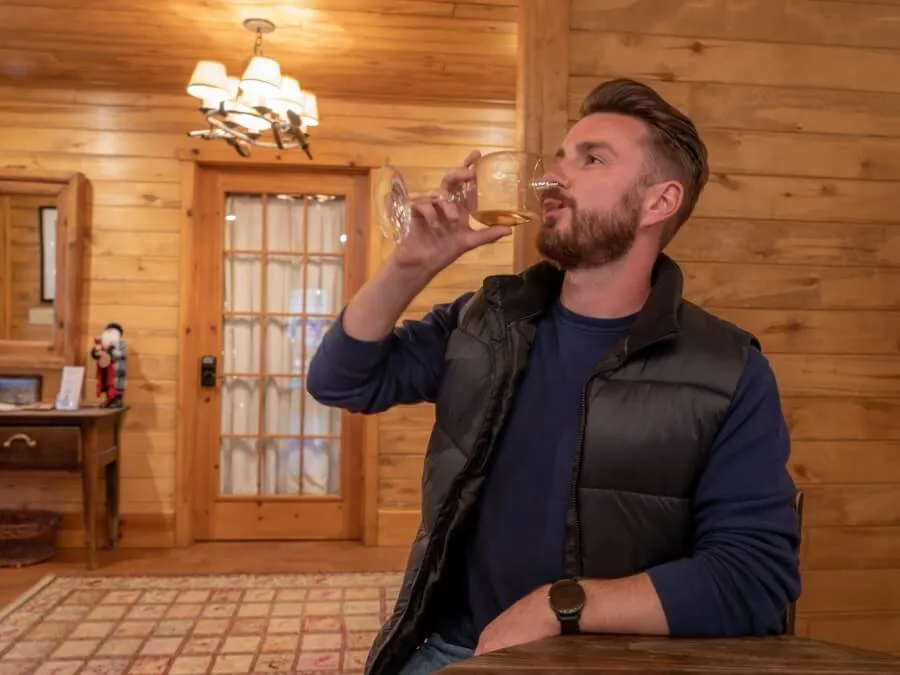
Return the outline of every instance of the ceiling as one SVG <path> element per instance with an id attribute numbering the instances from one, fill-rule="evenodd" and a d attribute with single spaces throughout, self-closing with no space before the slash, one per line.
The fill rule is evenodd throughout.
<path id="1" fill-rule="evenodd" d="M 280 2 L 253 0 L 0 0 L 0 86 L 111 90 L 154 93 L 183 93 L 197 59 L 223 60 L 230 73 L 239 75 L 252 51 L 255 36 L 241 27 L 244 19 L 258 16 L 275 22 L 277 31 L 264 37 L 263 51 L 281 63 L 283 73 L 295 76 L 303 86 L 323 97 L 389 100 L 398 102 L 430 100 L 452 103 L 515 102 L 517 0 L 295 0 Z"/>

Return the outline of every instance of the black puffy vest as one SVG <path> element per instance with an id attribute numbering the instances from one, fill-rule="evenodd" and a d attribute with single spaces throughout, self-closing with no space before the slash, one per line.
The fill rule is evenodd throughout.
<path id="1" fill-rule="evenodd" d="M 626 337 L 601 361 L 583 389 L 581 447 L 573 468 L 572 501 L 567 520 L 566 576 L 614 578 L 635 574 L 649 567 L 692 553 L 691 495 L 715 435 L 727 411 L 751 347 L 760 347 L 753 336 L 682 299 L 683 277 L 676 263 L 661 254 L 653 271 L 651 294 Z M 453 587 L 453 574 L 447 574 L 449 561 L 456 559 L 463 526 L 477 500 L 493 448 L 508 415 L 516 386 L 527 365 L 538 319 L 558 295 L 563 274 L 545 262 L 516 275 L 489 277 L 463 310 L 445 353 L 444 373 L 435 405 L 435 423 L 425 457 L 422 488 L 422 520 L 414 541 L 396 607 L 373 644 L 366 668 L 366 675 L 395 675 L 432 629 L 442 593 Z"/>

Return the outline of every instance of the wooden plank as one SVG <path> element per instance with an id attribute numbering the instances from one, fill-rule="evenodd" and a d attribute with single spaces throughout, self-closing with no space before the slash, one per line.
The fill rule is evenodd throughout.
<path id="1" fill-rule="evenodd" d="M 179 183 L 169 183 L 110 182 L 104 181 L 92 181 L 94 192 L 94 203 L 103 206 L 147 206 L 157 208 L 176 208 L 180 203 Z"/>
<path id="2" fill-rule="evenodd" d="M 393 50 L 400 52 L 415 48 L 415 38 L 420 36 L 423 43 L 443 33 L 458 33 L 447 46 L 473 46 L 473 53 L 488 53 L 489 45 L 475 45 L 479 34 L 498 36 L 515 34 L 515 22 L 461 19 L 452 13 L 437 21 L 432 13 L 424 15 L 386 11 L 358 11 L 366 6 L 357 2 L 353 9 L 336 9 L 329 4 L 328 11 L 308 15 L 306 25 L 286 25 L 265 39 L 274 49 L 286 50 L 298 35 L 306 35 L 310 45 L 321 46 L 331 44 L 344 33 L 351 30 L 360 41 L 366 41 L 368 49 L 375 51 L 379 40 L 394 39 Z M 146 31 L 137 31 L 133 25 L 136 17 L 133 7 L 120 3 L 117 13 L 92 7 L 72 8 L 70 4 L 62 7 L 46 7 L 36 3 L 21 6 L 11 3 L 6 5 L 4 16 L 8 28 L 19 36 L 33 35 L 36 20 L 43 30 L 36 35 L 63 38 L 66 26 L 70 27 L 67 48 L 91 42 L 92 33 L 78 22 L 89 23 L 96 29 L 95 35 L 121 39 L 123 32 L 130 32 L 135 45 L 144 46 L 158 44 L 159 38 Z M 158 12 L 142 25 L 165 27 L 174 51 L 196 52 L 182 39 L 191 35 L 191 27 L 177 24 L 178 14 Z M 221 6 L 212 8 L 197 20 L 197 24 L 222 33 L 232 30 L 235 20 L 230 7 Z"/>
<path id="3" fill-rule="evenodd" d="M 387 509 L 383 508 L 378 510 L 378 545 L 383 546 L 408 546 L 413 542 L 420 520 L 420 515 L 418 509 Z"/>
<path id="4" fill-rule="evenodd" d="M 865 2 L 855 3 L 842 0 L 793 0 L 772 3 L 768 0 L 744 0 L 738 4 L 723 0 L 576 0 L 572 3 L 571 22 L 579 31 L 601 31 L 768 42 L 780 42 L 816 45 L 838 45 L 895 49 L 900 39 L 900 27 L 896 20 L 896 9 L 888 5 Z"/>
<path id="5" fill-rule="evenodd" d="M 382 476 L 389 478 L 398 478 L 418 480 L 421 479 L 424 461 L 424 453 L 412 454 L 391 454 L 384 452 L 380 458 L 379 468 Z"/>
<path id="6" fill-rule="evenodd" d="M 143 329 L 154 331 L 173 331 L 177 326 L 175 319 L 178 310 L 174 307 L 156 307 L 152 306 L 130 307 L 123 305 L 104 306 L 100 305 L 90 305 L 87 314 L 88 323 L 95 326 L 105 325 L 111 317 L 115 317 L 125 327 L 129 334 L 133 331 L 137 332 Z"/>
<path id="7" fill-rule="evenodd" d="M 421 480 L 413 479 L 392 479 L 381 476 L 379 480 L 379 508 L 397 509 L 408 508 L 417 508 L 421 501 Z"/>
<path id="8" fill-rule="evenodd" d="M 341 102 L 321 101 L 321 116 L 329 122 L 314 129 L 312 136 L 316 144 L 352 141 L 372 145 L 381 144 L 398 145 L 420 143 L 457 145 L 472 147 L 485 143 L 498 142 L 511 136 L 514 127 L 513 110 L 505 107 L 478 110 L 459 108 L 459 115 L 448 119 L 438 106 L 399 106 L 395 109 L 376 104 L 367 104 L 367 124 L 360 125 L 353 108 L 343 106 Z M 0 111 L 0 127 L 20 127 L 36 126 L 43 129 L 110 131 L 138 133 L 170 134 L 175 138 L 185 138 L 186 130 L 204 127 L 204 118 L 182 100 L 169 107 L 163 104 L 136 108 L 121 105 L 103 104 L 104 115 L 100 118 L 84 106 L 65 103 L 47 103 L 29 90 L 19 91 L 17 101 L 6 103 Z M 0 92 L 10 92 L 9 88 L 0 88 Z"/>
<path id="9" fill-rule="evenodd" d="M 804 532 L 805 546 L 802 560 L 806 569 L 832 570 L 900 568 L 900 527 L 813 527 Z"/>
<path id="10" fill-rule="evenodd" d="M 806 613 L 835 612 L 880 612 L 900 610 L 900 569 L 864 570 L 805 570 L 803 574 L 803 589 L 797 610 Z"/>
<path id="11" fill-rule="evenodd" d="M 778 176 L 802 176 L 870 180 L 897 180 L 900 176 L 900 140 L 867 138 L 851 134 L 840 136 L 830 134 L 755 132 L 700 128 L 701 135 L 709 150 L 711 171 L 722 173 L 742 173 Z"/>
<path id="12" fill-rule="evenodd" d="M 102 156 L 98 157 L 68 154 L 67 155 L 23 152 L 4 152 L 0 168 L 9 169 L 58 170 L 68 169 L 81 172 L 95 180 L 109 180 L 114 181 L 129 180 L 143 182 L 172 182 L 177 172 L 177 159 L 140 158 L 140 160 L 127 157 Z"/>
<path id="13" fill-rule="evenodd" d="M 642 78 L 673 104 L 685 111 L 699 127 L 746 131 L 753 130 L 766 131 L 831 133 L 843 135 L 853 128 L 861 136 L 900 137 L 900 96 L 892 93 L 874 93 L 791 87 L 759 87 L 745 84 L 666 82 L 651 74 Z M 569 119 L 576 119 L 579 107 L 586 94 L 602 81 L 621 75 L 611 67 L 602 74 L 582 77 L 570 77 Z"/>
<path id="14" fill-rule="evenodd" d="M 671 81 L 828 89 L 850 91 L 899 93 L 900 85 L 890 74 L 900 70 L 900 52 L 863 48 L 853 48 L 690 38 L 575 30 L 570 33 L 569 76 L 596 76 L 614 71 L 623 77 L 644 78 L 648 76 Z"/>
<path id="15" fill-rule="evenodd" d="M 91 303 L 106 307 L 124 305 L 137 305 L 149 307 L 177 307 L 179 302 L 178 285 L 177 280 L 153 280 L 102 278 L 85 281 L 85 292 Z M 129 330 L 129 336 L 134 334 Z"/>
<path id="16" fill-rule="evenodd" d="M 792 178 L 713 173 L 696 207 L 695 215 L 722 218 L 745 218 L 762 219 L 859 222 L 880 221 L 899 223 L 897 213 L 891 209 L 891 200 L 897 189 L 897 183 L 826 179 Z"/>
<path id="17" fill-rule="evenodd" d="M 667 248 L 667 253 L 680 262 L 726 262 L 738 264 L 764 264 L 900 267 L 900 226 L 886 223 L 809 222 L 800 221 L 725 219 L 697 217 L 690 220 L 684 225 Z"/>
<path id="18" fill-rule="evenodd" d="M 900 611 L 895 612 L 882 612 L 862 615 L 858 614 L 826 615 L 821 614 L 809 615 L 808 620 L 809 626 L 807 636 L 812 639 L 837 644 L 852 646 L 863 649 L 890 652 L 895 654 L 900 653 Z"/>
<path id="19" fill-rule="evenodd" d="M 141 206 L 99 206 L 94 207 L 94 220 L 92 229 L 95 237 L 100 232 L 122 232 L 131 233 L 154 232 L 178 233 L 178 215 L 179 209 Z"/>
<path id="20" fill-rule="evenodd" d="M 880 441 L 872 442 L 852 440 L 853 441 L 798 441 L 792 443 L 790 463 L 790 470 L 794 479 L 801 488 L 808 485 L 823 484 L 855 484 L 900 483 L 900 442 Z"/>
<path id="21" fill-rule="evenodd" d="M 900 397 L 900 356 L 851 356 L 847 355 L 831 356 L 804 354 L 770 354 L 768 358 L 778 380 L 780 390 L 784 396 L 811 396 L 850 398 L 889 397 Z"/>
<path id="22" fill-rule="evenodd" d="M 173 132 L 181 134 L 184 129 L 173 130 L 166 128 L 170 121 L 196 119 L 196 110 L 186 105 L 183 90 L 170 94 L 149 94 L 126 89 L 115 91 L 4 86 L 0 84 L 0 94 L 9 100 L 0 111 L 0 119 L 12 112 L 32 110 L 37 115 L 40 110 L 58 112 L 58 128 L 112 131 L 143 131 L 155 133 Z M 405 100 L 365 101 L 366 117 L 377 129 L 394 124 L 404 125 L 415 121 L 451 127 L 458 124 L 474 132 L 478 131 L 477 123 L 501 124 L 513 128 L 515 124 L 515 111 L 512 106 L 500 104 L 491 105 L 481 104 L 473 106 L 451 105 L 446 101 L 427 103 L 409 102 Z M 360 101 L 345 97 L 328 97 L 319 101 L 320 113 L 344 131 L 350 131 L 356 121 L 356 133 L 362 132 L 358 124 Z M 56 128 L 54 124 L 45 125 L 46 117 L 30 117 L 11 125 Z M 127 120 L 139 121 L 143 119 L 146 123 L 136 127 L 128 126 Z M 104 117 L 100 120 L 96 114 L 98 108 L 104 109 Z M 158 123 L 152 123 L 147 116 L 158 116 Z M 320 133 L 327 133 L 327 129 L 318 128 Z"/>
<path id="23" fill-rule="evenodd" d="M 897 353 L 897 337 L 900 333 L 900 312 L 890 311 L 848 309 L 823 311 L 803 309 L 762 309 L 740 308 L 731 309 L 717 308 L 714 312 L 717 316 L 734 323 L 755 334 L 761 340 L 765 354 L 782 353 L 807 354 L 888 354 L 893 355 Z"/>
<path id="24" fill-rule="evenodd" d="M 177 281 L 177 272 L 178 262 L 176 258 L 164 257 L 127 256 L 108 255 L 92 262 L 88 279 L 112 279 L 158 281 Z"/>
<path id="25" fill-rule="evenodd" d="M 796 441 L 900 441 L 900 400 L 878 398 L 845 400 L 834 398 L 826 399 L 783 397 L 783 408 L 792 439 Z"/>
<path id="26" fill-rule="evenodd" d="M 804 525 L 810 527 L 881 526 L 900 526 L 900 482 L 891 484 L 847 485 L 831 485 L 821 484 L 805 486 Z"/>
<path id="27" fill-rule="evenodd" d="M 7 138 L 10 150 L 14 150 L 12 166 L 64 165 L 76 151 L 98 157 L 83 159 L 78 154 L 71 164 L 84 166 L 94 181 L 156 183 L 175 184 L 178 180 L 176 155 L 186 150 L 197 149 L 202 153 L 214 149 L 228 149 L 223 145 L 212 146 L 206 142 L 181 135 L 128 132 L 106 135 L 83 130 L 48 129 L 29 144 L 23 143 L 16 133 L 17 127 L 0 127 L 0 142 Z M 464 145 L 456 149 L 445 142 L 426 144 L 421 139 L 414 145 L 395 145 L 378 139 L 368 142 L 357 137 L 323 138 L 313 135 L 311 142 L 315 163 L 296 153 L 282 153 L 285 158 L 299 158 L 303 166 L 343 164 L 378 166 L 385 162 L 398 166 L 416 165 L 444 171 L 459 163 L 472 148 Z M 483 141 L 477 144 L 483 153 L 505 149 L 508 144 L 492 145 Z M 27 159 L 25 145 L 31 146 L 32 154 Z M 49 154 L 60 159 L 43 159 Z M 237 156 L 228 152 L 228 160 Z M 203 128 L 195 123 L 192 128 Z M 120 155 L 112 159 L 108 155 Z M 439 128 L 433 133 L 440 134 Z"/>
<path id="28" fill-rule="evenodd" d="M 725 308 L 810 310 L 817 309 L 884 309 L 893 310 L 900 309 L 900 273 L 892 269 L 841 267 L 823 267 L 768 264 L 738 266 L 729 263 L 683 263 L 685 282 L 685 297 L 715 311 Z"/>
<path id="29" fill-rule="evenodd" d="M 136 233 L 100 231 L 94 233 L 91 243 L 91 255 L 102 256 L 110 255 L 125 256 L 131 255 L 138 256 L 167 257 L 178 251 L 181 238 L 179 233 L 157 232 L 136 232 Z"/>

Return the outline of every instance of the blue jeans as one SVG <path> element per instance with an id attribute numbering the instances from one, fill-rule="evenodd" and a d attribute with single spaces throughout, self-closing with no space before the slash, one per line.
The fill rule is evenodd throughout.
<path id="1" fill-rule="evenodd" d="M 470 658 L 474 655 L 474 650 L 446 643 L 436 632 L 430 636 L 425 644 L 414 653 L 398 675 L 430 675 L 449 665 L 454 662 Z"/>

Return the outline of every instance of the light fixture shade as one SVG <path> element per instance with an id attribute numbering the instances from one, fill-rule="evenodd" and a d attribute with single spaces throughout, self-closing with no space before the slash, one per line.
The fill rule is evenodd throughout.
<path id="1" fill-rule="evenodd" d="M 205 101 L 221 100 L 222 96 L 227 95 L 228 79 L 225 65 L 221 62 L 208 60 L 201 60 L 196 65 L 186 90 L 190 95 Z"/>
<path id="2" fill-rule="evenodd" d="M 308 91 L 303 91 L 303 97 L 304 101 L 303 106 L 302 120 L 305 125 L 310 127 L 319 125 L 319 115 L 316 95 Z"/>
<path id="3" fill-rule="evenodd" d="M 286 116 L 286 111 L 291 110 L 301 116 L 304 111 L 304 95 L 298 81 L 293 77 L 286 75 L 282 77 L 282 83 L 280 92 L 278 96 L 270 101 L 271 107 L 276 113 L 282 116 Z"/>
<path id="4" fill-rule="evenodd" d="M 238 98 L 239 90 L 239 81 L 237 77 L 231 76 L 226 78 L 226 89 L 209 89 L 208 94 L 208 98 L 204 99 L 202 107 L 206 109 L 218 109 L 223 103 L 226 108 Z"/>
<path id="5" fill-rule="evenodd" d="M 230 101 L 233 102 L 237 100 L 240 92 L 240 81 L 238 77 L 234 76 L 229 76 L 227 79 L 227 97 L 226 102 Z"/>
<path id="6" fill-rule="evenodd" d="M 255 107 L 261 103 L 258 96 L 247 96 L 241 95 L 236 101 L 227 108 L 229 120 L 239 124 L 252 133 L 261 133 L 270 128 L 271 124 L 256 111 Z"/>
<path id="7" fill-rule="evenodd" d="M 277 98 L 281 89 L 282 78 L 279 63 L 267 57 L 254 56 L 248 64 L 241 78 L 241 87 L 246 93 L 263 97 L 267 99 Z"/>

